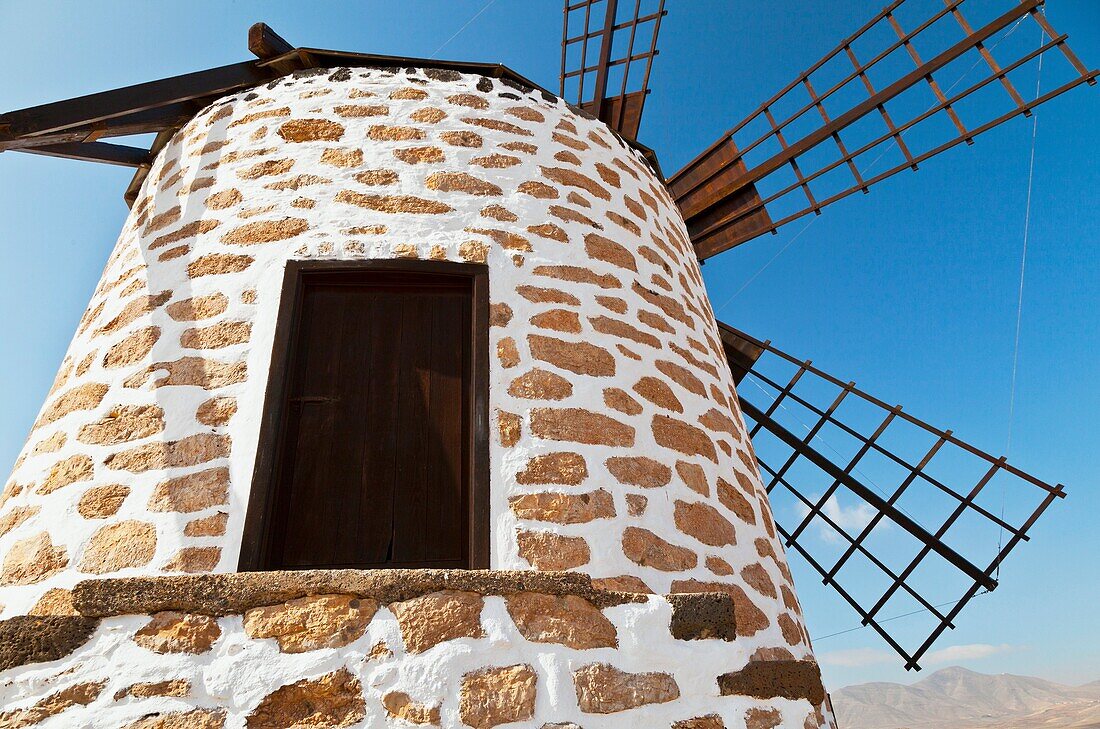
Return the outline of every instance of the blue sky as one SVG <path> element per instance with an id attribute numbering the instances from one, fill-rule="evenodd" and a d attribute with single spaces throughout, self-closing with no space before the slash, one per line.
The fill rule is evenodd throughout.
<path id="1" fill-rule="evenodd" d="M 1006 448 L 1020 263 L 1032 125 L 1018 118 L 964 146 L 824 211 L 708 262 L 704 275 L 719 317 L 876 394 L 998 455 Z M 1100 300 L 1100 163 L 1100 92 L 1086 86 L 1040 108 L 1011 451 L 1012 462 L 1070 490 L 1005 565 L 999 590 L 977 599 L 924 663 L 928 669 L 958 663 L 979 671 L 1030 674 L 1073 684 L 1100 679 L 1100 635 L 1094 610 L 1100 599 L 1097 472 L 1100 465 L 1100 432 L 1093 424 L 1100 407 L 1100 328 L 1095 325 Z M 8 110 L 242 60 L 247 26 L 262 19 L 297 45 L 388 54 L 502 62 L 551 89 L 557 86 L 561 26 L 559 0 L 497 0 L 486 7 L 485 0 L 424 0 L 294 3 L 225 1 L 88 3 L 0 1 L 0 40 L 11 60 L 0 78 L 0 108 Z M 120 197 L 131 173 L 124 169 L 8 153 L 0 155 L 0 242 L 7 265 L 0 270 L 0 469 L 6 471 L 17 455 L 127 213 Z M 882 0 L 670 0 L 640 139 L 656 150 L 667 173 L 675 170 L 881 8 Z M 916 681 L 869 629 L 816 641 L 829 687 L 874 680 Z M 1091 68 L 1100 65 L 1100 4 L 1092 0 L 1049 0 L 1047 14 Z M 859 625 L 853 613 L 792 556 L 812 636 L 826 636 Z M 978 18 L 1005 11 L 1013 0 L 968 0 Z M 1021 93 L 1034 93 L 1034 68 L 1022 74 Z M 1030 23 L 1019 31 L 1039 43 Z"/>

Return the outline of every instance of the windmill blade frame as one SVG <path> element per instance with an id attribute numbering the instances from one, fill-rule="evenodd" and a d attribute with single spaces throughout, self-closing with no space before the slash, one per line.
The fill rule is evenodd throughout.
<path id="1" fill-rule="evenodd" d="M 796 525 L 784 526 L 782 515 L 776 516 L 776 526 L 788 547 L 796 550 L 823 579 L 905 660 L 905 668 L 919 670 L 919 661 L 975 595 L 996 589 L 999 566 L 1020 541 L 1028 541 L 1028 531 L 1056 499 L 1066 497 L 1063 485 L 1051 485 L 982 450 L 886 402 L 775 347 L 719 322 L 720 335 L 739 393 L 739 405 L 747 418 L 757 460 L 770 500 L 782 494 L 793 496 L 802 516 Z M 915 647 L 907 647 L 885 627 L 882 611 L 895 595 L 902 595 L 934 618 L 934 625 Z M 999 476 L 1033 490 L 1039 502 L 1018 522 L 996 514 L 977 502 L 984 489 Z M 958 532 L 947 533 L 963 519 L 976 519 L 1000 529 L 1008 536 L 988 563 L 978 563 L 951 544 L 960 539 Z M 868 543 L 875 528 L 887 523 L 900 528 L 917 551 L 906 555 L 902 569 L 896 569 Z M 921 489 L 931 489 L 952 505 L 946 516 L 935 512 L 936 527 L 926 528 L 900 504 L 903 497 Z M 948 568 L 967 584 L 944 612 L 943 595 L 930 596 L 915 577 L 917 572 Z M 931 445 L 919 460 L 907 458 L 886 445 L 890 428 L 904 423 L 927 435 Z M 975 464 L 981 475 L 969 490 L 958 490 L 931 471 L 933 459 L 950 460 L 966 459 Z M 858 585 L 867 597 L 844 585 L 841 572 L 856 555 L 887 581 L 886 590 L 868 589 L 866 583 Z M 858 508 L 873 514 L 854 536 L 829 511 L 841 491 L 855 498 Z M 892 462 L 905 475 L 889 494 L 861 472 L 869 454 Z M 811 527 L 826 527 L 844 546 L 840 556 L 827 565 L 809 538 Z M 832 482 L 823 492 L 811 494 L 790 475 L 802 463 Z M 851 397 L 879 414 L 868 419 L 874 427 L 853 425 L 837 411 Z M 796 434 L 779 422 L 779 413 L 789 406 L 816 419 L 813 423 L 799 422 L 806 434 Z M 822 438 L 825 427 L 845 435 L 860 446 L 849 459 Z M 794 368 L 794 374 L 785 384 L 769 375 L 761 364 L 769 358 Z M 762 458 L 758 437 L 767 435 L 777 444 L 782 462 Z M 833 400 L 822 406 L 798 389 L 821 391 L 813 385 L 825 385 Z"/>
<path id="2" fill-rule="evenodd" d="M 965 0 L 944 0 L 944 7 L 907 32 L 897 20 L 897 11 L 907 0 L 894 1 L 668 179 L 669 188 L 682 211 L 700 261 L 741 244 L 810 213 L 820 214 L 822 208 L 910 168 L 915 170 L 922 162 L 1021 115 L 1029 116 L 1034 108 L 1084 83 L 1094 85 L 1100 71 L 1088 69 L 1041 12 L 1044 0 L 1024 0 L 975 31 L 961 12 Z M 1074 77 L 1027 102 L 1014 87 L 1008 75 L 1056 47 L 1068 62 Z M 1036 49 L 1019 55 L 1002 67 L 987 42 L 1030 17 L 1043 32 L 1044 42 Z M 1002 87 L 1011 103 L 1009 110 L 966 125 L 955 107 L 994 83 Z M 984 63 L 989 72 L 956 94 L 944 91 L 934 75 L 969 53 L 979 54 L 975 65 Z M 904 135 L 925 121 L 947 118 L 954 136 L 923 151 L 912 150 Z M 926 84 L 937 99 L 926 111 L 904 118 L 892 115 L 887 105 L 910 89 Z M 924 61 L 916 44 L 934 44 L 933 27 L 938 33 L 947 22 L 963 33 L 963 38 Z M 908 56 L 914 68 L 887 84 L 876 87 L 868 72 L 892 74 L 884 61 L 896 53 Z M 897 145 L 903 161 L 870 176 L 872 162 L 860 170 L 864 155 L 887 152 L 889 145 Z M 897 38 L 867 61 L 861 61 L 852 48 L 884 31 Z M 843 89 L 861 87 L 866 98 L 840 113 L 829 113 L 825 102 L 834 103 Z M 827 79 L 819 92 L 814 83 L 824 81 L 826 65 L 843 57 L 852 67 L 837 83 Z M 871 135 L 853 126 L 876 113 L 885 130 Z M 822 191 L 826 174 L 847 169 L 849 181 Z M 831 141 L 836 147 L 837 157 L 828 162 L 811 158 L 824 156 L 820 146 Z M 757 164 L 747 164 L 745 156 L 778 147 L 776 152 Z M 765 130 L 739 146 L 734 139 L 755 125 Z M 795 112 L 777 119 L 774 109 L 794 103 Z M 812 131 L 791 139 L 786 138 L 806 123 L 815 125 Z M 773 183 L 774 192 L 758 193 L 761 183 Z M 789 169 L 794 182 L 774 182 Z M 851 133 L 846 144 L 841 132 Z M 798 194 L 806 200 L 793 201 Z M 820 121 L 808 121 L 818 114 Z"/>
<path id="3" fill-rule="evenodd" d="M 560 85 L 560 95 L 600 120 L 617 132 L 632 139 L 636 139 L 646 98 L 649 93 L 649 82 L 654 58 L 659 54 L 657 44 L 662 18 L 668 13 L 664 8 L 665 0 L 656 0 L 656 10 L 643 13 L 643 0 L 633 0 L 633 13 L 624 20 L 619 17 L 619 0 L 564 0 Z M 615 53 L 616 39 L 627 37 L 625 52 Z M 570 28 L 583 18 L 580 34 L 570 35 Z M 596 49 L 597 58 L 594 64 L 589 63 L 589 50 Z M 640 81 L 638 75 L 631 76 L 631 69 L 643 65 Z M 611 74 L 621 67 L 621 78 L 615 84 Z M 586 81 L 590 77 L 593 82 L 586 91 Z M 655 0 L 645 0 L 646 6 L 652 6 Z M 635 54 L 638 44 L 643 50 Z M 599 25 L 593 28 L 593 21 L 599 21 Z M 624 7 L 632 1 L 625 0 Z"/>

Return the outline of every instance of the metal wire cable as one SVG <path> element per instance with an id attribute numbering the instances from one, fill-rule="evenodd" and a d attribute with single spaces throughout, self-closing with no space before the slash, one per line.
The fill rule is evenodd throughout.
<path id="1" fill-rule="evenodd" d="M 430 59 L 434 59 L 439 52 L 450 43 L 496 2 L 496 0 L 489 0 L 485 5 L 429 56 Z"/>

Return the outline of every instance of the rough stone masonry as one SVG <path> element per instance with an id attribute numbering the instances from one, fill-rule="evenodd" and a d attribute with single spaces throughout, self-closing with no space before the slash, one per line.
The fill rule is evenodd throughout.
<path id="1" fill-rule="evenodd" d="M 808 640 L 693 252 L 678 211 L 645 159 L 608 130 L 549 94 L 478 76 L 416 68 L 311 70 L 224 98 L 198 114 L 157 157 L 0 500 L 0 617 L 41 626 L 38 657 L 86 632 L 89 640 L 52 659 L 9 666 L 0 673 L 0 726 L 30 726 L 64 712 L 67 723 L 197 726 L 535 726 L 817 727 L 827 725 Z M 217 575 L 235 570 L 252 477 L 284 267 L 289 260 L 353 260 L 374 258 L 444 260 L 488 265 L 490 286 L 491 564 L 494 570 L 571 571 L 592 577 L 591 589 L 643 595 L 640 600 L 600 607 L 582 595 L 445 589 L 387 603 L 336 584 L 232 613 L 137 609 L 102 617 L 89 629 L 73 590 L 83 580 L 168 575 Z M 676 593 L 726 594 L 736 619 L 713 635 L 685 642 L 670 632 Z"/>

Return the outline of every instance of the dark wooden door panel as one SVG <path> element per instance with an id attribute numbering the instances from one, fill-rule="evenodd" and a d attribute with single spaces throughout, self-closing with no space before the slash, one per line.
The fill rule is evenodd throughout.
<path id="1" fill-rule="evenodd" d="M 473 423 L 475 352 L 473 278 L 369 270 L 363 272 L 305 276 L 299 294 L 296 322 L 288 339 L 289 354 L 281 425 L 277 439 L 268 518 L 259 569 L 419 567 L 471 567 L 475 558 L 472 545 L 483 541 L 482 534 L 472 539 Z"/>

